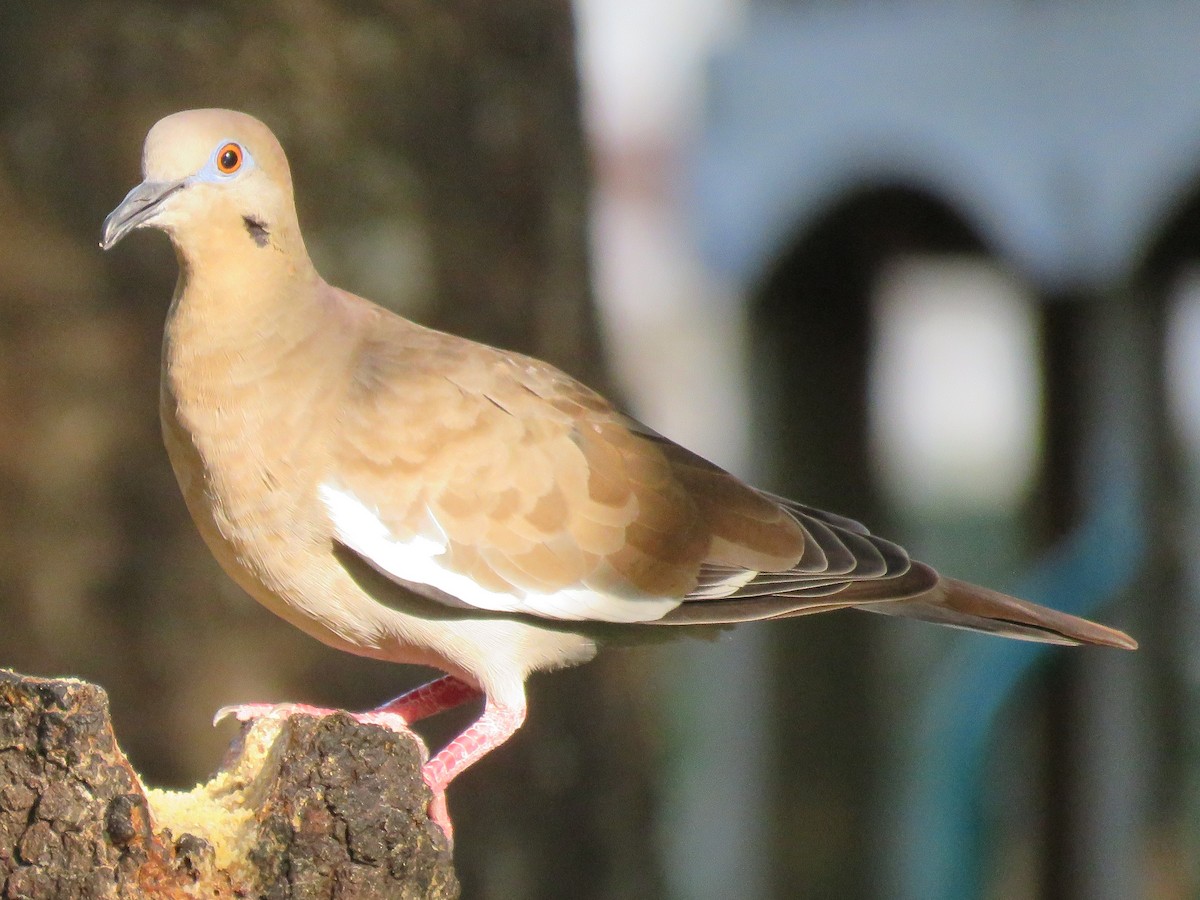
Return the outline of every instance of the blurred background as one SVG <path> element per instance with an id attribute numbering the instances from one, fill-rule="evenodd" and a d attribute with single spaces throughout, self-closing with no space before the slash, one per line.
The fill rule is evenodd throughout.
<path id="1" fill-rule="evenodd" d="M 188 521 L 157 433 L 158 351 L 176 261 L 162 235 L 136 236 L 106 257 L 96 247 L 101 219 L 136 181 L 143 134 L 162 114 L 207 104 L 241 108 L 265 118 L 289 150 L 307 242 L 325 278 L 429 324 L 545 357 L 616 397 L 648 424 L 765 487 L 863 520 L 943 570 L 1129 629 L 1143 642 L 1140 652 L 1046 649 L 850 612 L 743 628 L 720 641 L 608 653 L 590 666 L 530 682 L 531 718 L 515 739 L 457 782 L 449 795 L 466 898 L 1184 898 L 1200 894 L 1200 315 L 1200 7 L 1183 1 L 875 0 L 379 0 L 236 3 L 65 1 L 0 6 L 0 663 L 30 674 L 85 676 L 109 690 L 119 740 L 150 784 L 187 787 L 215 769 L 234 729 L 207 725 L 214 709 L 237 701 L 292 700 L 366 709 L 429 676 L 326 650 L 257 607 L 221 574 Z M 471 710 L 430 725 L 433 743 L 463 726 Z"/>

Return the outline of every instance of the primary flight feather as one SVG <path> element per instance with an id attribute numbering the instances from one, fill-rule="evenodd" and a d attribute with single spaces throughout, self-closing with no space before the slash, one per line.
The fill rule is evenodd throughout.
<path id="1" fill-rule="evenodd" d="M 170 235 L 181 269 L 165 327 L 160 411 L 165 443 L 189 510 L 209 547 L 231 577 L 264 606 L 333 647 L 379 659 L 432 666 L 447 675 L 359 718 L 396 728 L 483 694 L 482 717 L 424 765 L 435 817 L 449 834 L 443 791 L 454 776 L 512 735 L 525 717 L 524 679 L 532 672 L 585 662 L 606 639 L 633 640 L 680 626 L 716 626 L 851 607 L 1034 640 L 1134 648 L 1134 641 L 1118 631 L 943 576 L 851 520 L 761 492 L 619 412 L 603 398 L 547 363 L 423 327 L 321 280 L 308 257 L 295 212 L 289 167 L 280 145 L 264 124 L 243 113 L 214 109 L 179 112 L 158 122 L 145 138 L 142 180 L 104 221 L 102 247 L 111 248 L 132 230 L 152 226 Z M 241 718 L 296 708 L 248 705 L 231 710 Z"/>

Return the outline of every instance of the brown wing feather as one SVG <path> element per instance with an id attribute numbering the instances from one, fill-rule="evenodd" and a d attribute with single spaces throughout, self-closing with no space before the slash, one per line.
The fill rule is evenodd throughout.
<path id="1" fill-rule="evenodd" d="M 695 477 L 682 476 L 666 445 L 630 430 L 624 417 L 596 395 L 544 363 L 472 344 L 409 324 L 386 317 L 360 352 L 362 372 L 346 399 L 334 465 L 343 486 L 367 501 L 398 540 L 407 540 L 437 527 L 451 547 L 445 560 L 493 589 L 548 593 L 581 585 L 625 597 L 682 598 L 695 587 L 701 569 L 718 539 L 733 545 L 739 524 L 744 524 L 743 549 L 722 551 L 732 562 L 769 560 L 786 567 L 801 556 L 803 537 L 789 517 L 723 472 L 731 512 L 706 521 L 715 502 L 701 495 Z M 378 434 L 379 421 L 388 421 L 387 434 Z"/>
<path id="2" fill-rule="evenodd" d="M 604 399 L 551 366 L 416 326 L 383 312 L 361 350 L 356 379 L 343 407 L 342 436 L 332 460 L 345 486 L 369 502 L 394 535 L 403 541 L 435 526 L 448 541 L 447 564 L 488 590 L 552 592 L 581 586 L 627 598 L 680 598 L 677 607 L 650 624 L 721 624 L 855 607 L 1032 639 L 1133 645 L 1122 633 L 946 578 L 853 520 L 757 491 L 723 470 L 616 411 Z M 381 420 L 389 423 L 385 434 L 376 433 Z"/>
<path id="3" fill-rule="evenodd" d="M 339 476 L 357 496 L 367 497 L 398 539 L 421 534 L 430 513 L 450 542 L 449 562 L 491 590 L 519 589 L 548 592 L 583 584 L 625 596 L 678 597 L 684 602 L 661 622 L 727 621 L 729 615 L 788 615 L 808 605 L 851 605 L 827 599 L 857 581 L 895 578 L 909 569 L 905 551 L 868 533 L 860 524 L 767 495 L 615 410 L 605 400 L 554 368 L 533 359 L 485 348 L 387 316 L 360 355 L 360 375 L 344 407 L 344 436 L 336 459 Z M 374 431 L 381 418 L 389 422 L 386 442 Z"/>

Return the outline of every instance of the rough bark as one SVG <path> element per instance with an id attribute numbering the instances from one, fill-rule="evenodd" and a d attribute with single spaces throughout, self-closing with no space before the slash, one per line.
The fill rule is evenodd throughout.
<path id="1" fill-rule="evenodd" d="M 447 840 L 425 814 L 430 795 L 420 776 L 421 748 L 417 741 L 340 715 L 319 719 L 299 715 L 282 722 L 261 720 L 243 731 L 218 774 L 189 793 L 146 790 L 114 739 L 106 695 L 100 687 L 72 679 L 40 679 L 0 671 L 0 870 L 5 898 L 220 898 L 447 898 L 459 895 Z"/>

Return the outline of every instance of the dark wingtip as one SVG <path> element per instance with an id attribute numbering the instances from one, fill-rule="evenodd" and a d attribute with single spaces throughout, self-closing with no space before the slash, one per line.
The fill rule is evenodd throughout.
<path id="1" fill-rule="evenodd" d="M 1009 624 L 1018 629 L 1043 633 L 1049 641 L 1057 638 L 1065 643 L 1098 645 L 1127 650 L 1137 650 L 1138 642 L 1122 631 L 1076 616 L 1005 595 L 986 588 L 949 578 L 943 578 L 939 586 L 942 590 L 941 603 L 945 608 L 998 623 Z"/>
<path id="2" fill-rule="evenodd" d="M 1116 629 L 1108 628 L 1100 625 L 1108 632 L 1106 639 L 1094 642 L 1102 645 L 1131 651 L 1138 649 L 1139 645 L 1137 640 L 1125 633 Z"/>

